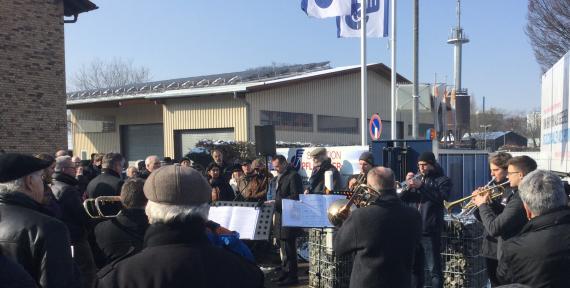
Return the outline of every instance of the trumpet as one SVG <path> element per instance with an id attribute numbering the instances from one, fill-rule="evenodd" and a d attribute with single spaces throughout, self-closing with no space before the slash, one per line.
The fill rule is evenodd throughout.
<path id="1" fill-rule="evenodd" d="M 120 212 L 120 207 L 122 207 L 122 203 L 119 196 L 99 196 L 101 197 L 87 199 L 83 202 L 83 206 L 85 210 L 89 217 L 96 219 L 113 218 L 117 217 Z M 109 215 L 105 214 L 106 210 L 111 210 L 111 208 L 118 211 L 114 212 Z"/>
<path id="2" fill-rule="evenodd" d="M 407 183 L 408 180 L 404 180 L 404 181 L 398 183 L 401 189 L 399 193 L 405 192 L 409 190 L 410 189 L 408 184 Z M 421 173 L 418 173 L 414 175 L 410 180 L 419 180 L 421 181 L 423 176 Z"/>
<path id="3" fill-rule="evenodd" d="M 462 211 L 461 215 L 464 216 L 469 214 L 473 212 L 477 206 L 475 204 L 472 199 L 475 195 L 476 196 L 484 194 L 491 192 L 490 198 L 495 199 L 502 196 L 506 188 L 505 186 L 511 182 L 507 181 L 497 185 L 489 186 L 494 180 L 493 178 L 489 183 L 474 194 L 451 202 L 444 201 L 444 206 L 448 213 L 448 214 L 452 215 L 451 211 L 453 207 L 454 207 L 468 200 L 471 200 L 462 207 Z"/>

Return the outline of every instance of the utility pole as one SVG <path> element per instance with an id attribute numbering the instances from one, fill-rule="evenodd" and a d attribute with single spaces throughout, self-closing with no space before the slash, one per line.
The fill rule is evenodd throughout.
<path id="1" fill-rule="evenodd" d="M 413 53 L 412 57 L 413 67 L 413 88 L 412 95 L 413 99 L 412 122 L 412 135 L 413 139 L 418 139 L 419 122 L 418 118 L 419 108 L 419 100 L 418 91 L 419 73 L 418 69 L 419 55 L 418 51 L 419 41 L 419 0 L 413 0 Z"/>

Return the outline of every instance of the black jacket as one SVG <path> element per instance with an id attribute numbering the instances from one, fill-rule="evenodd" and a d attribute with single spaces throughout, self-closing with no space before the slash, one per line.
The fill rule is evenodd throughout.
<path id="1" fill-rule="evenodd" d="M 481 253 L 483 257 L 497 260 L 498 240 L 496 236 L 492 236 L 484 229 L 484 236 L 482 244 Z M 502 197 L 499 197 L 492 200 L 489 206 L 495 215 L 498 215 L 502 213 L 508 201 L 512 198 L 513 192 L 511 188 L 507 187 L 503 193 Z M 474 214 L 477 220 L 481 222 L 481 218 L 479 213 L 479 209 L 475 209 Z M 493 182 L 492 185 L 496 185 L 501 183 Z"/>
<path id="2" fill-rule="evenodd" d="M 399 200 L 395 194 L 387 194 L 382 196 L 372 205 L 354 210 L 341 226 L 334 238 L 334 251 L 340 255 L 355 253 L 354 261 L 350 281 L 350 287 L 394 287 L 405 288 L 411 286 L 412 268 L 414 261 L 415 249 L 418 245 L 421 238 L 421 218 L 419 213 L 412 208 L 405 205 Z"/>
<path id="3" fill-rule="evenodd" d="M 212 188 L 218 188 L 219 190 L 219 197 L 218 201 L 233 201 L 235 197 L 234 191 L 233 190 L 229 184 L 228 180 L 224 180 L 224 178 L 219 178 L 215 179 L 207 179 L 210 184 Z"/>
<path id="4" fill-rule="evenodd" d="M 103 169 L 102 174 L 94 178 L 88 185 L 86 190 L 89 198 L 95 198 L 101 196 L 119 196 L 123 182 L 119 174 L 114 171 L 110 169 Z"/>
<path id="5" fill-rule="evenodd" d="M 36 288 L 37 286 L 35 282 L 32 278 L 20 265 L 8 258 L 4 256 L 0 255 L 0 287 L 13 288 Z"/>
<path id="6" fill-rule="evenodd" d="M 452 188 L 452 183 L 450 179 L 444 175 L 441 167 L 437 164 L 434 164 L 435 169 L 430 171 L 428 174 L 423 177 L 421 187 L 417 189 L 411 189 L 404 192 L 400 195 L 401 199 L 405 202 L 415 203 L 422 217 L 423 235 L 439 235 L 442 231 L 444 219 L 444 210 L 443 201 L 448 199 Z"/>
<path id="7" fill-rule="evenodd" d="M 481 221 L 487 234 L 498 239 L 497 254 L 497 259 L 500 259 L 502 251 L 501 247 L 503 242 L 504 241 L 516 235 L 528 221 L 522 201 L 516 189 L 507 199 L 507 203 L 501 214 L 496 215 L 489 204 L 483 204 L 478 208 Z"/>
<path id="8" fill-rule="evenodd" d="M 58 288 L 63 287 L 71 287 L 75 280 L 68 230 L 65 224 L 54 218 L 44 214 L 43 209 L 39 204 L 23 193 L 0 193 L 0 253 L 21 265 L 32 277 L 40 287 Z"/>
<path id="9" fill-rule="evenodd" d="M 533 218 L 525 225 L 519 234 L 503 243 L 503 254 L 497 270 L 497 275 L 502 284 L 513 283 L 524 284 L 534 288 L 541 288 L 545 287 L 554 288 L 570 287 L 570 209 L 565 207 L 559 210 Z"/>
<path id="10" fill-rule="evenodd" d="M 259 268 L 242 257 L 210 244 L 206 235 L 204 221 L 196 218 L 183 224 L 154 224 L 149 227 L 145 235 L 145 248 L 139 253 L 112 265 L 109 265 L 98 273 L 97 287 L 133 287 L 160 288 L 164 287 L 175 288 L 180 287 L 213 288 L 236 287 L 252 288 L 263 287 L 263 274 Z"/>
<path id="11" fill-rule="evenodd" d="M 275 223 L 274 234 L 276 239 L 285 239 L 297 237 L 300 231 L 298 228 L 282 227 L 282 199 L 299 200 L 299 194 L 303 193 L 302 177 L 293 168 L 289 167 L 285 173 L 279 177 L 275 178 L 277 182 L 277 189 L 275 193 Z"/>
<path id="12" fill-rule="evenodd" d="M 340 174 L 337 168 L 331 164 L 331 160 L 329 157 L 327 160 L 323 161 L 321 165 L 317 169 L 313 169 L 311 176 L 309 179 L 309 193 L 314 194 L 323 194 L 325 187 L 324 179 L 324 175 L 326 171 L 333 171 L 333 191 L 338 191 L 340 188 Z"/>
<path id="13" fill-rule="evenodd" d="M 66 224 L 69 230 L 72 245 L 78 241 L 86 239 L 87 227 L 89 224 L 89 217 L 86 213 L 82 204 L 81 193 L 78 187 L 78 182 L 74 177 L 61 173 L 56 173 L 51 187 L 53 193 L 62 211 L 62 216 L 61 220 Z"/>
<path id="14" fill-rule="evenodd" d="M 106 256 L 108 263 L 126 255 L 132 247 L 134 249 L 132 252 L 136 253 L 142 250 L 145 231 L 149 227 L 148 219 L 143 209 L 123 209 L 117 217 L 100 223 L 95 228 L 95 236 L 97 244 Z"/>

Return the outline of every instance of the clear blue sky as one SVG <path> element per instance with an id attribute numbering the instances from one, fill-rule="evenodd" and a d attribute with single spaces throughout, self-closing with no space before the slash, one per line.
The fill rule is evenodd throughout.
<path id="1" fill-rule="evenodd" d="M 149 0 L 91 0 L 101 8 L 80 15 L 77 24 L 65 24 L 66 71 L 68 79 L 83 65 L 95 58 L 104 60 L 116 58 L 131 59 L 135 65 L 148 67 L 153 80 L 159 80 L 236 71 L 276 63 L 297 64 L 330 60 L 333 67 L 360 64 L 359 39 L 337 39 L 335 19 L 310 19 L 300 8 L 300 0 L 233 0 L 190 1 L 186 0 L 153 1 Z M 517 0 L 463 0 L 462 5 L 462 25 L 471 42 L 464 46 L 463 84 L 475 97 L 480 110 L 483 95 L 488 107 L 495 107 L 513 111 L 527 111 L 540 106 L 540 71 L 525 33 L 527 1 Z M 456 0 L 425 1 L 420 0 L 420 82 L 432 83 L 437 72 L 438 82 L 447 78 L 448 84 L 453 84 L 453 48 L 445 43 L 456 21 L 455 14 Z M 397 71 L 411 80 L 412 32 L 412 0 L 398 0 L 398 56 Z M 390 66 L 389 39 L 368 39 L 368 62 L 382 62 Z"/>

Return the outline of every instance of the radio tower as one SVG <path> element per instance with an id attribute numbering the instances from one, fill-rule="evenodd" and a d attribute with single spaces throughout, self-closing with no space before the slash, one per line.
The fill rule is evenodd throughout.
<path id="1" fill-rule="evenodd" d="M 452 131 L 456 143 L 460 142 L 464 132 L 469 132 L 470 122 L 470 97 L 468 94 L 467 89 L 463 89 L 461 82 L 462 74 L 462 48 L 463 44 L 468 43 L 469 39 L 464 34 L 461 24 L 461 1 L 457 0 L 456 15 L 457 13 L 457 26 L 453 28 L 452 33 L 447 42 L 449 44 L 454 45 L 454 80 L 455 88 L 452 92 L 450 101 L 451 111 L 451 122 L 451 127 L 447 126 L 447 132 Z"/>
<path id="2" fill-rule="evenodd" d="M 457 0 L 457 6 L 456 10 L 457 16 L 457 26 L 452 30 L 452 34 L 446 43 L 454 45 L 454 81 L 456 93 L 462 91 L 461 81 L 462 59 L 462 45 L 469 42 L 469 39 L 465 36 L 461 27 L 461 1 Z"/>

